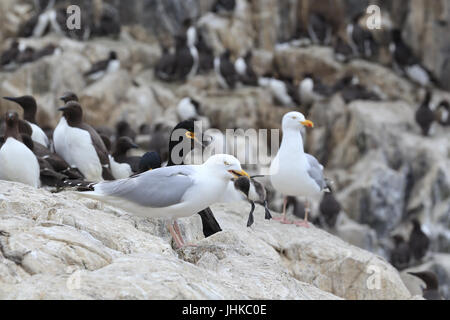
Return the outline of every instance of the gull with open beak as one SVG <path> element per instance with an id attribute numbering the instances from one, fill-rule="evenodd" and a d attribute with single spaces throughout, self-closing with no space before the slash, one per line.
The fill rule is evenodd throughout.
<path id="1" fill-rule="evenodd" d="M 304 115 L 299 112 L 290 112 L 285 115 L 282 121 L 283 139 L 279 150 L 270 167 L 270 174 L 271 182 L 275 189 L 284 195 L 283 214 L 281 219 L 274 218 L 274 220 L 281 220 L 282 223 L 291 223 L 286 218 L 286 210 L 287 196 L 300 196 L 309 197 L 327 190 L 327 185 L 323 173 L 323 167 L 316 158 L 311 155 L 304 152 L 304 148 L 302 136 L 300 131 L 302 127 L 313 128 L 314 126 L 313 122 L 305 119 Z M 305 220 L 296 224 L 304 226 L 308 226 L 309 204 L 307 200 L 305 211 Z"/>

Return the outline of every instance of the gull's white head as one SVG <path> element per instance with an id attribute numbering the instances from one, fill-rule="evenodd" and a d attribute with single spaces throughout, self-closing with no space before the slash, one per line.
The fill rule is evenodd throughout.
<path id="1" fill-rule="evenodd" d="M 243 176 L 250 177 L 241 167 L 239 160 L 233 156 L 225 154 L 212 155 L 207 161 L 206 161 L 204 165 L 211 169 L 226 180 L 230 180 L 233 178 L 237 178 Z"/>
<path id="2" fill-rule="evenodd" d="M 306 127 L 311 128 L 315 127 L 312 121 L 306 120 L 303 114 L 299 112 L 290 112 L 286 114 L 285 114 L 282 121 L 282 126 L 283 130 L 292 129 L 299 129 L 303 126 Z"/>

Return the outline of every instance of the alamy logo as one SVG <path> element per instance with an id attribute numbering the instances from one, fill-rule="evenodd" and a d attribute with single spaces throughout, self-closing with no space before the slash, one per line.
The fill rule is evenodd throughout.
<path id="1" fill-rule="evenodd" d="M 366 13 L 370 16 L 368 16 L 366 24 L 368 29 L 370 30 L 381 29 L 381 10 L 379 6 L 375 5 L 371 5 L 367 7 Z"/>
<path id="2" fill-rule="evenodd" d="M 68 7 L 66 11 L 67 15 L 66 25 L 69 31 L 70 30 L 80 30 L 81 28 L 81 10 L 79 6 L 75 5 L 72 5 Z"/>

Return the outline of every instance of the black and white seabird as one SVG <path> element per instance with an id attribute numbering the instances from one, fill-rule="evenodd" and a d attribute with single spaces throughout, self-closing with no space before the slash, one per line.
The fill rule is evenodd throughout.
<path id="1" fill-rule="evenodd" d="M 431 127 L 435 120 L 435 116 L 434 112 L 430 109 L 430 102 L 432 98 L 432 92 L 429 90 L 427 90 L 424 100 L 420 106 L 417 110 L 415 114 L 415 119 L 416 121 L 419 125 L 421 129 L 423 137 L 424 136 L 428 136 L 430 131 Z"/>
<path id="2" fill-rule="evenodd" d="M 393 266 L 399 270 L 402 270 L 408 267 L 411 256 L 409 245 L 401 235 L 395 235 L 391 238 L 393 239 L 394 247 L 391 252 L 390 255 L 390 261 Z"/>
<path id="3" fill-rule="evenodd" d="M 32 151 L 22 142 L 22 138 L 19 132 L 19 115 L 15 112 L 7 112 L 5 117 L 6 123 L 6 128 L 4 142 L 0 149 L 0 179 L 3 180 L 19 182 L 30 185 L 37 188 L 40 187 L 40 170 L 38 160 Z"/>
<path id="4" fill-rule="evenodd" d="M 303 80 L 301 80 L 298 86 L 298 93 L 302 106 L 308 110 L 314 103 L 323 100 L 331 94 L 331 89 L 323 84 L 310 73 L 305 73 Z"/>
<path id="5" fill-rule="evenodd" d="M 207 42 L 202 32 L 198 32 L 197 35 L 197 41 L 195 45 L 198 51 L 199 55 L 199 73 L 204 73 L 208 72 L 213 69 L 214 69 L 214 54 L 213 50 L 209 44 Z"/>
<path id="6" fill-rule="evenodd" d="M 269 89 L 276 102 L 286 107 L 295 107 L 296 102 L 293 96 L 296 92 L 296 91 L 292 83 L 287 82 L 271 77 L 260 77 L 258 81 L 259 86 Z"/>
<path id="7" fill-rule="evenodd" d="M 159 79 L 163 81 L 174 81 L 176 76 L 177 59 L 175 54 L 170 52 L 169 48 L 163 46 L 161 50 L 161 57 L 158 61 L 155 66 L 155 76 Z"/>
<path id="8" fill-rule="evenodd" d="M 327 45 L 331 42 L 332 36 L 332 28 L 331 26 L 323 15 L 316 13 L 312 13 L 308 19 L 308 24 L 307 28 L 308 34 L 311 40 L 315 44 L 320 44 Z"/>
<path id="9" fill-rule="evenodd" d="M 365 28 L 361 24 L 361 19 L 366 15 L 365 10 L 355 16 L 352 20 L 347 26 L 347 35 L 350 41 L 350 45 L 352 48 L 355 55 L 362 56 L 366 58 L 370 58 L 376 55 L 378 50 L 376 42 L 371 31 Z"/>
<path id="10" fill-rule="evenodd" d="M 117 172 L 113 167 L 112 170 L 113 174 L 116 179 L 120 179 L 126 176 L 127 177 L 131 176 L 133 173 L 137 173 L 139 170 L 139 164 L 142 157 L 136 156 L 128 156 L 128 150 L 140 148 L 132 140 L 129 136 L 121 136 L 116 142 L 113 154 L 112 155 L 114 162 L 120 164 L 122 168 L 121 173 Z"/>
<path id="11" fill-rule="evenodd" d="M 319 210 L 324 223 L 328 228 L 334 228 L 336 224 L 338 216 L 341 210 L 341 206 L 339 202 L 335 197 L 333 193 L 332 188 L 328 185 L 329 192 L 324 193 L 321 201 L 319 206 Z"/>
<path id="12" fill-rule="evenodd" d="M 376 93 L 370 90 L 366 87 L 360 83 L 358 77 L 351 75 L 346 75 L 341 79 L 336 82 L 332 89 L 332 92 L 340 92 L 342 97 L 347 104 L 353 101 L 358 100 L 376 101 L 380 101 L 381 99 Z"/>
<path id="13" fill-rule="evenodd" d="M 92 181 L 113 180 L 114 178 L 110 170 L 109 155 L 103 141 L 97 132 L 90 126 L 83 121 L 83 114 L 82 109 L 79 103 L 74 101 L 70 101 L 63 107 L 58 109 L 64 113 L 54 131 L 53 138 L 55 150 L 59 155 L 73 167 L 77 167 L 87 180 Z"/>
<path id="14" fill-rule="evenodd" d="M 254 179 L 250 177 L 243 176 L 236 179 L 233 184 L 235 189 L 239 191 L 244 195 L 246 200 L 251 204 L 251 209 L 247 223 L 247 227 L 250 227 L 254 222 L 254 218 L 253 213 L 255 209 L 255 203 L 265 206 L 265 219 L 268 220 L 272 219 L 270 211 L 268 208 L 267 197 L 266 191 L 263 185 Z"/>
<path id="15" fill-rule="evenodd" d="M 243 83 L 245 85 L 253 86 L 257 86 L 258 84 L 258 78 L 254 70 L 253 69 L 251 64 L 252 52 L 250 49 L 245 55 L 244 57 L 239 57 L 235 62 L 235 69 L 239 76 L 239 81 Z"/>
<path id="16" fill-rule="evenodd" d="M 415 261 L 420 261 L 426 254 L 428 250 L 430 243 L 429 237 L 422 231 L 420 222 L 416 219 L 412 220 L 413 228 L 410 235 L 409 240 L 409 246 L 412 256 L 417 260 Z"/>
<path id="17" fill-rule="evenodd" d="M 195 134 L 196 131 L 194 121 L 190 120 L 179 122 L 171 132 L 169 140 L 169 157 L 167 166 L 183 165 L 185 157 L 188 155 L 183 151 L 188 150 L 192 150 L 197 146 L 203 147 L 202 141 L 202 137 L 196 137 Z M 202 222 L 204 236 L 208 237 L 222 230 L 219 224 L 215 218 L 212 211 L 208 206 L 208 208 L 199 212 Z"/>
<path id="18" fill-rule="evenodd" d="M 446 100 L 442 100 L 444 101 L 441 101 L 437 107 L 436 106 L 435 113 L 436 121 L 442 125 L 443 126 L 450 126 L 450 103 Z"/>
<path id="19" fill-rule="evenodd" d="M 108 73 L 111 73 L 116 71 L 120 69 L 120 60 L 119 60 L 116 52 L 114 51 L 110 51 L 107 59 L 98 61 L 92 65 L 90 70 L 84 73 L 84 76 L 93 81 L 100 79 L 102 77 Z"/>
<path id="20" fill-rule="evenodd" d="M 407 273 L 417 277 L 423 281 L 424 281 L 426 287 L 422 289 L 423 297 L 427 300 L 443 300 L 443 298 L 439 291 L 439 282 L 435 273 L 430 271 L 424 271 L 420 272 L 409 272 Z"/>
<path id="21" fill-rule="evenodd" d="M 238 75 L 235 68 L 234 64 L 230 61 L 231 52 L 227 48 L 220 56 L 214 59 L 214 66 L 215 72 L 217 76 L 220 87 L 224 89 L 234 89 L 238 80 Z"/>
<path id="22" fill-rule="evenodd" d="M 20 105 L 24 111 L 24 120 L 31 126 L 32 130 L 31 138 L 35 141 L 47 147 L 47 149 L 50 145 L 49 140 L 47 136 L 43 130 L 36 124 L 36 119 L 37 107 L 36 100 L 31 96 L 25 95 L 27 96 L 15 97 L 4 97 L 4 99 L 14 102 Z"/>
<path id="23" fill-rule="evenodd" d="M 176 70 L 177 80 L 183 81 L 191 78 L 197 74 L 199 62 L 199 58 L 198 51 L 195 46 L 195 32 L 190 32 L 192 33 L 180 34 L 175 37 L 176 45 L 176 49 L 175 53 L 176 59 Z M 190 27 L 188 30 L 189 31 L 193 30 Z"/>
<path id="24" fill-rule="evenodd" d="M 19 119 L 19 131 L 22 137 L 23 141 L 36 156 L 38 160 L 42 159 L 49 163 L 54 170 L 62 174 L 66 175 L 68 179 L 82 179 L 83 177 L 79 170 L 70 166 L 66 161 L 57 154 L 53 152 L 42 144 L 38 142 L 32 141 L 32 143 L 27 142 L 28 136 L 31 140 L 32 129 L 28 122 Z"/>
<path id="25" fill-rule="evenodd" d="M 181 100 L 180 101 L 177 106 L 177 113 L 181 121 L 188 120 L 197 120 L 200 115 L 200 102 L 190 97 L 186 97 Z"/>
<path id="26" fill-rule="evenodd" d="M 404 72 L 409 79 L 422 86 L 428 86 L 434 80 L 430 72 L 422 65 L 420 61 L 416 56 L 413 51 L 403 40 L 402 35 L 400 30 L 396 29 L 392 31 L 392 41 L 390 45 L 390 50 L 393 57 L 394 62 L 398 68 Z"/>

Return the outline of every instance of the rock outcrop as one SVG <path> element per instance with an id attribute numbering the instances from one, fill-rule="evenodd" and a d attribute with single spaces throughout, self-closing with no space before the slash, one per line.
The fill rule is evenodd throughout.
<path id="1" fill-rule="evenodd" d="M 38 190 L 16 183 L 0 182 L 0 299 L 226 299 L 410 299 L 411 295 L 403 284 L 396 270 L 381 258 L 344 242 L 316 228 L 299 228 L 293 225 L 281 225 L 274 221 L 265 221 L 262 207 L 255 212 L 255 225 L 251 228 L 245 227 L 249 206 L 246 202 L 229 205 L 217 204 L 212 208 L 225 231 L 203 240 L 199 216 L 181 219 L 181 228 L 186 238 L 198 246 L 174 250 L 163 220 L 139 218 L 119 211 L 95 201 L 83 198 L 70 191 L 54 194 L 42 189 Z"/>

